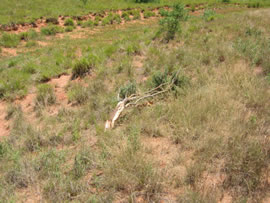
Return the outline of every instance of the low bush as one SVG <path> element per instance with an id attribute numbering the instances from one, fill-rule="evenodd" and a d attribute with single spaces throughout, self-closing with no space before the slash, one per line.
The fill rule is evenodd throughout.
<path id="1" fill-rule="evenodd" d="M 133 12 L 133 20 L 137 20 L 141 19 L 140 11 L 137 10 Z"/>
<path id="2" fill-rule="evenodd" d="M 23 40 L 27 41 L 35 39 L 38 37 L 38 33 L 34 30 L 32 29 L 26 32 L 23 32 L 19 34 L 20 39 Z"/>
<path id="3" fill-rule="evenodd" d="M 94 26 L 94 22 L 91 20 L 89 20 L 87 21 L 83 23 L 82 22 L 82 26 L 83 28 L 90 27 Z"/>
<path id="4" fill-rule="evenodd" d="M 121 100 L 125 99 L 127 97 L 131 96 L 131 95 L 136 93 L 136 84 L 133 82 L 129 82 L 129 83 L 121 87 L 120 87 L 118 99 Z"/>
<path id="5" fill-rule="evenodd" d="M 19 36 L 15 34 L 3 33 L 0 39 L 0 45 L 5 47 L 8 48 L 13 48 L 18 46 L 20 41 L 20 40 Z"/>
<path id="6" fill-rule="evenodd" d="M 160 20 L 160 28 L 156 35 L 156 37 L 160 36 L 161 34 L 165 33 L 164 40 L 165 42 L 169 42 L 170 40 L 174 39 L 176 32 L 180 31 L 181 29 L 179 22 L 187 20 L 188 16 L 187 12 L 185 9 L 184 5 L 180 4 L 175 4 L 172 11 L 166 11 L 164 14 L 165 17 L 164 18 Z"/>
<path id="7" fill-rule="evenodd" d="M 65 32 L 72 32 L 74 29 L 74 27 L 72 26 L 68 26 L 65 28 Z"/>
<path id="8" fill-rule="evenodd" d="M 156 16 L 155 15 L 155 13 L 151 11 L 148 10 L 143 13 L 144 17 L 144 18 L 148 18 Z"/>
<path id="9" fill-rule="evenodd" d="M 41 33 L 45 35 L 56 35 L 58 33 L 62 33 L 63 31 L 64 30 L 60 27 L 55 25 L 50 25 L 41 29 Z"/>
<path id="10" fill-rule="evenodd" d="M 209 10 L 205 10 L 203 15 L 203 19 L 207 22 L 212 21 L 215 19 L 216 14 L 217 13 L 213 10 L 207 9 Z"/>
<path id="11" fill-rule="evenodd" d="M 56 101 L 56 99 L 53 88 L 48 84 L 42 84 L 38 86 L 37 91 L 36 102 L 36 106 L 46 106 L 54 104 Z"/>
<path id="12" fill-rule="evenodd" d="M 131 21 L 130 16 L 128 12 L 123 12 L 121 16 L 125 21 L 130 21 L 130 19 Z"/>
<path id="13" fill-rule="evenodd" d="M 74 21 L 70 18 L 69 18 L 65 20 L 64 25 L 65 26 L 75 26 L 75 25 Z"/>

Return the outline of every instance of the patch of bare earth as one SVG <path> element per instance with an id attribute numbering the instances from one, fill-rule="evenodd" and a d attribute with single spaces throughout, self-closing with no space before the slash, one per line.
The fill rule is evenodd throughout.
<path id="1" fill-rule="evenodd" d="M 154 160 L 152 161 L 159 166 L 157 167 L 160 168 L 162 172 L 164 179 L 165 177 L 164 189 L 161 200 L 163 202 L 176 202 L 176 200 L 179 195 L 179 194 L 183 193 L 182 189 L 174 186 L 175 184 L 175 179 L 178 179 L 179 176 L 184 177 L 186 172 L 185 167 L 180 165 L 175 165 L 175 160 L 179 155 L 180 152 L 179 145 L 174 144 L 169 138 L 165 137 L 143 137 L 142 142 L 146 148 L 147 151 L 149 152 L 150 160 Z"/>
<path id="2" fill-rule="evenodd" d="M 2 55 L 7 56 L 5 55 L 12 56 L 16 56 L 17 54 L 17 49 L 13 48 L 2 48 Z"/>
<path id="3" fill-rule="evenodd" d="M 49 110 L 52 114 L 58 113 L 59 107 L 67 107 L 72 105 L 68 103 L 68 99 L 65 88 L 70 80 L 70 75 L 62 75 L 58 78 L 54 78 L 49 81 L 48 84 L 52 85 L 54 89 L 54 92 L 56 97 L 57 103 L 56 105 L 51 107 Z"/>
<path id="4" fill-rule="evenodd" d="M 1 138 L 1 137 L 6 136 L 9 134 L 9 124 L 7 120 L 5 119 L 6 115 L 6 106 L 4 102 L 0 102 L 0 140 Z"/>

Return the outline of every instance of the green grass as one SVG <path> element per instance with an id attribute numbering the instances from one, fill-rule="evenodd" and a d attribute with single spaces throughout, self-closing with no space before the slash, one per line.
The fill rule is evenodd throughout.
<path id="1" fill-rule="evenodd" d="M 11 202 L 36 198 L 50 202 L 72 201 L 77 202 L 135 202 L 141 200 L 148 202 L 158 202 L 168 200 L 183 202 L 219 202 L 227 193 L 234 203 L 246 200 L 250 202 L 260 202 L 266 199 L 269 189 L 267 182 L 269 163 L 269 142 L 266 136 L 269 131 L 269 63 L 269 22 L 270 14 L 269 9 L 261 10 L 243 10 L 239 12 L 231 12 L 217 15 L 213 21 L 205 21 L 203 16 L 192 16 L 182 24 L 182 32 L 177 32 L 174 39 L 167 43 L 152 39 L 159 28 L 158 18 L 143 24 L 139 22 L 98 27 L 94 30 L 86 28 L 62 34 L 62 38 L 49 35 L 39 35 L 37 40 L 49 43 L 45 46 L 23 47 L 24 52 L 18 47 L 18 56 L 0 56 L 0 94 L 2 101 L 26 95 L 28 90 L 36 87 L 36 103 L 42 110 L 36 108 L 19 106 L 9 101 L 5 118 L 10 125 L 10 135 L 0 139 L 0 189 L 0 201 Z M 146 100 L 136 107 L 125 109 L 116 123 L 115 129 L 104 131 L 104 124 L 117 105 L 117 96 L 120 90 L 122 96 L 136 92 L 144 92 L 168 80 L 179 70 L 179 77 L 172 92 Z M 60 87 L 67 97 L 64 103 L 56 97 L 55 88 L 45 82 L 63 73 L 73 76 L 75 80 L 69 81 L 66 87 Z M 72 34 L 83 36 L 80 38 L 71 38 Z"/>
<path id="2" fill-rule="evenodd" d="M 160 6 L 165 5 L 170 5 L 176 2 L 175 0 L 171 1 L 167 0 L 155 1 L 148 3 L 143 3 L 139 4 L 132 1 L 121 0 L 114 2 L 106 0 L 98 1 L 87 1 L 85 6 L 81 1 L 67 0 L 54 1 L 50 0 L 40 1 L 42 0 L 31 1 L 23 0 L 19 2 L 12 0 L 2 0 L 0 7 L 0 24 L 8 24 L 12 22 L 30 22 L 41 17 L 58 17 L 59 15 L 78 16 L 86 14 L 90 12 L 98 12 L 103 10 L 133 8 L 141 7 L 143 8 Z M 258 1 L 261 6 L 269 5 L 269 2 L 266 0 L 243 0 L 239 1 L 233 0 L 230 2 L 245 3 L 243 4 L 249 3 L 251 6 L 256 5 Z M 208 3 L 211 4 L 220 2 L 220 0 L 185 0 L 181 3 L 190 4 Z"/>

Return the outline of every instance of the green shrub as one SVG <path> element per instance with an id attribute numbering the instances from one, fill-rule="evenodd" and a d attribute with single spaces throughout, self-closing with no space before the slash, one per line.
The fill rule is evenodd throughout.
<path id="1" fill-rule="evenodd" d="M 95 23 L 91 20 L 89 20 L 83 23 L 82 24 L 83 29 L 84 28 L 88 27 L 92 27 L 94 24 Z"/>
<path id="2" fill-rule="evenodd" d="M 19 34 L 20 39 L 23 40 L 27 41 L 35 39 L 38 37 L 38 33 L 34 30 L 32 29 L 26 32 L 23 32 Z"/>
<path id="3" fill-rule="evenodd" d="M 65 32 L 72 32 L 74 29 L 74 27 L 72 26 L 68 26 L 65 28 Z"/>
<path id="4" fill-rule="evenodd" d="M 143 13 L 144 17 L 144 18 L 148 18 L 156 16 L 155 15 L 155 13 L 151 11 L 148 10 Z"/>
<path id="5" fill-rule="evenodd" d="M 85 58 L 82 59 L 76 62 L 72 69 L 72 75 L 71 79 L 75 79 L 79 77 L 82 77 L 89 73 L 93 67 L 93 63 L 90 62 L 89 59 Z"/>
<path id="6" fill-rule="evenodd" d="M 65 26 L 75 26 L 75 25 L 74 21 L 70 18 L 69 18 L 65 20 L 64 25 Z"/>
<path id="7" fill-rule="evenodd" d="M 102 20 L 102 26 L 104 26 L 110 24 L 111 24 L 111 22 L 110 18 L 106 17 Z"/>
<path id="8" fill-rule="evenodd" d="M 166 71 L 162 73 L 161 71 L 159 71 L 155 72 L 152 76 L 152 84 L 153 88 L 159 87 L 162 84 L 164 84 L 168 82 L 168 75 L 167 71 Z"/>
<path id="9" fill-rule="evenodd" d="M 121 16 L 119 14 L 115 14 L 113 20 L 114 18 L 114 21 L 118 24 L 120 24 L 122 21 Z"/>
<path id="10" fill-rule="evenodd" d="M 160 28 L 157 34 L 156 33 L 156 37 L 160 36 L 163 32 L 164 34 L 165 32 L 164 41 L 168 42 L 173 39 L 174 39 L 176 32 L 181 30 L 180 23 L 179 25 L 180 21 L 182 21 L 187 20 L 188 16 L 187 12 L 185 9 L 184 5 L 180 4 L 175 4 L 172 11 L 166 11 L 168 12 L 164 13 L 165 17 L 164 18 L 160 20 Z"/>
<path id="11" fill-rule="evenodd" d="M 19 36 L 15 34 L 3 33 L 0 40 L 0 45 L 6 47 L 6 48 L 10 48 L 17 47 L 20 41 L 20 40 Z"/>
<path id="12" fill-rule="evenodd" d="M 41 33 L 45 35 L 56 35 L 58 33 L 62 33 L 63 31 L 64 30 L 60 27 L 55 25 L 50 25 L 41 29 Z"/>
<path id="13" fill-rule="evenodd" d="M 216 13 L 214 10 L 208 9 L 209 10 L 205 10 L 203 15 L 203 19 L 207 22 L 212 21 L 215 19 Z"/>
<path id="14" fill-rule="evenodd" d="M 54 104 L 56 101 L 56 97 L 54 93 L 54 89 L 48 84 L 42 84 L 38 86 L 37 91 L 36 102 L 36 106 L 48 106 Z"/>
<path id="15" fill-rule="evenodd" d="M 160 9 L 159 10 L 159 14 L 163 17 L 166 15 L 167 11 L 163 8 L 162 8 Z"/>
<path id="16" fill-rule="evenodd" d="M 140 11 L 137 10 L 133 12 L 133 20 L 137 20 L 141 19 Z"/>
<path id="17" fill-rule="evenodd" d="M 119 98 L 117 99 L 121 100 L 125 99 L 127 97 L 131 96 L 131 95 L 136 93 L 136 84 L 133 82 L 129 82 L 129 83 L 121 87 L 119 91 L 119 96 L 118 96 Z"/>
<path id="18" fill-rule="evenodd" d="M 230 3 L 230 0 L 221 0 L 223 4 L 224 3 Z"/>
<path id="19" fill-rule="evenodd" d="M 29 48 L 32 47 L 36 46 L 39 44 L 37 42 L 33 41 L 29 41 L 24 45 Z"/>
<path id="20" fill-rule="evenodd" d="M 156 0 L 135 0 L 136 3 L 145 3 L 154 2 Z"/>
<path id="21" fill-rule="evenodd" d="M 123 12 L 121 16 L 123 18 L 124 18 L 125 21 L 130 21 L 131 20 L 129 16 L 130 16 L 128 12 Z"/>

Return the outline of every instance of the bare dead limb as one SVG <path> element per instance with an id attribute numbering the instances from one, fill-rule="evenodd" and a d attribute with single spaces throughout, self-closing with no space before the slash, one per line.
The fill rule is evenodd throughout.
<path id="1" fill-rule="evenodd" d="M 156 87 L 148 91 L 141 94 L 133 94 L 128 97 L 126 95 L 125 99 L 121 100 L 119 95 L 119 93 L 117 97 L 119 101 L 109 121 L 108 119 L 105 124 L 105 130 L 112 128 L 114 128 L 115 123 L 117 119 L 118 119 L 125 108 L 133 106 L 137 106 L 139 102 L 148 98 L 155 97 L 155 96 L 163 94 L 171 90 L 177 78 L 180 71 L 180 69 L 179 69 L 172 80 L 169 82 L 163 83 Z"/>

